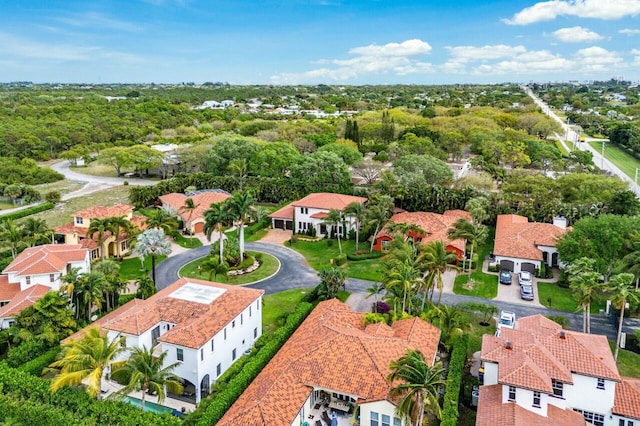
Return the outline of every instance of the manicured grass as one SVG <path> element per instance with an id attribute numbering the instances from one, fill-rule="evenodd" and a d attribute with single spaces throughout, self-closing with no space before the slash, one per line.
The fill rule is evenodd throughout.
<path id="1" fill-rule="evenodd" d="M 299 241 L 293 244 L 292 248 L 304 256 L 312 267 L 319 271 L 332 266 L 331 260 L 339 256 L 339 250 L 337 240 L 322 240 L 317 242 Z M 372 259 L 359 261 L 348 261 L 344 269 L 347 276 L 349 277 L 381 282 L 383 279 L 382 275 L 383 267 L 383 258 Z M 341 241 L 343 254 L 351 253 L 355 253 L 355 241 L 351 240 Z M 365 250 L 369 249 L 367 243 L 360 243 L 359 250 Z"/>
<path id="2" fill-rule="evenodd" d="M 635 172 L 636 168 L 640 168 L 640 161 L 615 145 L 606 142 L 605 147 L 605 158 L 610 161 L 623 171 L 628 176 L 632 179 L 635 179 Z M 588 142 L 592 147 L 599 152 L 601 152 L 602 146 L 602 142 Z M 596 166 L 600 166 L 600 164 L 596 164 Z"/>
<path id="3" fill-rule="evenodd" d="M 258 241 L 264 237 L 266 234 L 267 236 L 268 230 L 266 229 L 262 229 L 258 231 L 251 235 L 246 237 L 245 240 L 247 242 L 253 242 Z"/>
<path id="4" fill-rule="evenodd" d="M 556 283 L 537 282 L 540 303 L 549 308 L 571 312 L 575 312 L 579 311 L 578 304 L 574 298 L 571 289 L 559 287 Z M 597 301 L 591 304 L 591 313 L 598 313 L 599 309 L 604 309 L 605 305 L 603 301 Z M 551 297 L 551 304 L 547 301 Z"/>
<path id="5" fill-rule="evenodd" d="M 283 325 L 284 319 L 286 315 L 294 310 L 298 303 L 300 303 L 305 295 L 312 291 L 311 287 L 301 289 L 292 289 L 264 296 L 263 299 L 263 310 L 262 314 L 263 328 L 263 333 L 267 333 L 272 332 Z"/>
<path id="6" fill-rule="evenodd" d="M 94 161 L 94 162 L 89 163 L 85 166 L 70 166 L 70 169 L 78 173 L 94 176 L 109 177 L 117 177 L 117 175 L 114 167 L 98 163 Z M 124 168 L 121 170 L 123 174 L 135 171 L 132 169 Z"/>
<path id="7" fill-rule="evenodd" d="M 469 335 L 468 354 L 470 356 L 481 349 L 482 336 L 486 334 L 494 335 L 496 327 L 494 318 L 489 318 L 489 326 L 484 326 L 479 323 L 483 320 L 483 315 L 470 312 L 461 312 L 466 324 L 469 324 L 469 328 L 465 331 Z"/>
<path id="8" fill-rule="evenodd" d="M 191 237 L 185 236 L 181 234 L 177 234 L 176 237 L 173 238 L 175 242 L 179 245 L 184 248 L 194 248 L 202 246 L 202 242 L 196 237 Z"/>
<path id="9" fill-rule="evenodd" d="M 469 290 L 463 286 L 468 282 L 468 274 L 460 272 L 456 277 L 454 283 L 454 294 L 479 297 L 487 299 L 492 299 L 497 296 L 498 286 L 498 277 L 495 275 L 486 274 L 477 270 L 471 274 L 474 283 L 473 288 Z"/>
<path id="10" fill-rule="evenodd" d="M 221 275 L 214 277 L 212 275 L 211 279 L 217 282 L 235 285 L 251 283 L 268 277 L 272 275 L 277 271 L 279 264 L 278 260 L 274 257 L 265 253 L 260 253 L 262 257 L 262 265 L 255 271 L 251 273 L 237 276 L 230 276 L 226 277 Z M 179 270 L 179 276 L 210 280 L 208 272 L 199 273 L 198 266 L 208 258 L 205 257 L 189 263 Z M 247 251 L 249 255 L 256 256 L 259 252 Z"/>
<path id="11" fill-rule="evenodd" d="M 44 184 L 36 185 L 35 184 L 34 189 L 38 190 L 43 197 L 49 192 L 56 191 L 63 195 L 74 191 L 80 189 L 85 185 L 77 183 L 77 181 L 64 179 L 56 182 Z"/>
<path id="12" fill-rule="evenodd" d="M 619 352 L 617 362 L 616 362 L 620 375 L 629 377 L 640 378 L 640 354 L 635 353 L 624 349 L 620 349 Z M 615 350 L 615 346 L 616 342 L 610 339 L 609 343 L 613 353 Z"/>
<path id="13" fill-rule="evenodd" d="M 561 142 L 557 140 L 555 140 L 555 146 L 561 154 L 561 155 L 566 157 L 567 156 L 569 155 L 569 152 L 566 150 Z"/>
<path id="14" fill-rule="evenodd" d="M 123 280 L 133 280 L 138 278 L 142 275 L 151 273 L 152 260 L 151 256 L 147 256 L 144 263 L 144 269 L 141 269 L 141 263 L 139 258 L 135 257 L 124 259 L 120 264 L 120 278 Z M 158 256 L 156 260 L 156 266 L 164 260 L 166 259 L 166 256 Z"/>

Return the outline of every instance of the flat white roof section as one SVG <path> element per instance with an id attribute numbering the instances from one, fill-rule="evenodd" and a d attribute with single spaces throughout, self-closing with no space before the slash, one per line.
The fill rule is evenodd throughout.
<path id="1" fill-rule="evenodd" d="M 210 304 L 226 291 L 226 289 L 204 285 L 191 283 L 189 282 L 172 293 L 168 296 L 170 297 L 187 301 L 205 304 Z"/>

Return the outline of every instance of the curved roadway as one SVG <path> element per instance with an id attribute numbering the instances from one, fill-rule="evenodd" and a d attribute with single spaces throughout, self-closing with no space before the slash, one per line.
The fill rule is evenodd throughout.
<path id="1" fill-rule="evenodd" d="M 157 181 L 135 178 L 106 177 L 100 176 L 94 176 L 80 173 L 70 170 L 70 161 L 65 160 L 51 165 L 50 168 L 64 175 L 67 179 L 81 182 L 112 186 L 118 186 L 123 185 L 126 180 L 131 185 L 154 185 Z"/>

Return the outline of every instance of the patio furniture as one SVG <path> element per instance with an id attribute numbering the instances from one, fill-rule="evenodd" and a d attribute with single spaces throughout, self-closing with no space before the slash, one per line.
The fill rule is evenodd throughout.
<path id="1" fill-rule="evenodd" d="M 333 401 L 329 403 L 329 408 L 340 411 L 344 412 L 348 412 L 350 409 L 350 405 L 346 403 L 336 400 Z"/>
<path id="2" fill-rule="evenodd" d="M 316 420 L 315 425 L 316 426 L 323 426 L 322 422 L 320 420 Z"/>
<path id="3" fill-rule="evenodd" d="M 326 411 L 323 411 L 322 415 L 322 419 L 326 424 L 327 425 L 331 425 L 331 419 L 329 415 L 328 415 Z"/>

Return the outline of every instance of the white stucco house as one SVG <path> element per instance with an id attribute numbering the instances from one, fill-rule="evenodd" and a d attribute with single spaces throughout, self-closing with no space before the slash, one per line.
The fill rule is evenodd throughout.
<path id="1" fill-rule="evenodd" d="M 185 396 L 194 397 L 197 404 L 203 396 L 209 395 L 211 384 L 251 347 L 262 334 L 262 296 L 265 291 L 188 278 L 181 278 L 146 300 L 134 299 L 87 327 L 100 327 L 112 339 L 124 335 L 127 347 L 153 348 L 154 353 L 167 352 L 165 364 L 179 363 L 173 372 L 184 380 Z M 63 343 L 82 337 L 85 329 L 65 339 Z M 125 351 L 115 362 L 125 360 L 129 354 Z"/>
<path id="2" fill-rule="evenodd" d="M 62 285 L 61 277 L 70 272 L 72 268 L 78 268 L 80 273 L 86 273 L 90 271 L 90 257 L 89 250 L 77 244 L 62 245 L 48 244 L 24 249 L 2 272 L 0 276 L 0 329 L 9 328 L 13 323 L 15 317 L 25 308 L 32 305 L 49 291 L 59 291 Z"/>
<path id="3" fill-rule="evenodd" d="M 363 204 L 367 202 L 367 198 L 334 193 L 312 193 L 301 199 L 291 203 L 269 215 L 272 221 L 272 227 L 276 229 L 291 230 L 295 233 L 306 233 L 309 229 L 314 228 L 316 236 L 326 236 L 331 227 L 325 224 L 325 220 L 330 210 L 334 209 L 342 211 L 350 204 L 354 202 Z M 344 237 L 353 229 L 355 229 L 355 219 L 352 217 L 345 217 L 343 224 L 338 226 L 338 233 Z"/>
<path id="4" fill-rule="evenodd" d="M 383 323 L 364 325 L 362 320 L 365 313 L 355 312 L 346 304 L 334 299 L 319 303 L 270 362 L 254 380 L 219 422 L 218 426 L 246 425 L 259 426 L 299 426 L 303 424 L 332 424 L 329 418 L 332 412 L 336 412 L 338 426 L 353 425 L 359 408 L 360 425 L 373 425 L 406 426 L 406 422 L 396 415 L 396 401 L 388 395 L 391 387 L 386 378 L 390 372 L 389 363 L 405 355 L 408 348 L 420 350 L 430 365 L 434 364 L 441 330 L 418 318 L 398 320 L 390 326 Z"/>
<path id="5" fill-rule="evenodd" d="M 566 219 L 561 217 L 554 218 L 553 224 L 533 222 L 529 222 L 528 218 L 513 214 L 498 215 L 497 220 L 493 254 L 496 262 L 502 268 L 517 273 L 524 271 L 533 272 L 540 268 L 542 261 L 551 267 L 559 266 L 558 252 L 556 246 L 558 240 L 567 230 Z"/>
<path id="6" fill-rule="evenodd" d="M 640 380 L 620 376 L 606 337 L 564 330 L 557 324 L 541 315 L 520 318 L 517 322 L 515 329 L 502 329 L 499 337 L 488 335 L 483 336 L 481 358 L 484 368 L 484 383 L 480 390 L 476 426 L 493 426 L 501 424 L 527 424 L 543 426 L 562 425 L 566 426 L 591 424 L 597 426 L 640 426 Z"/>

